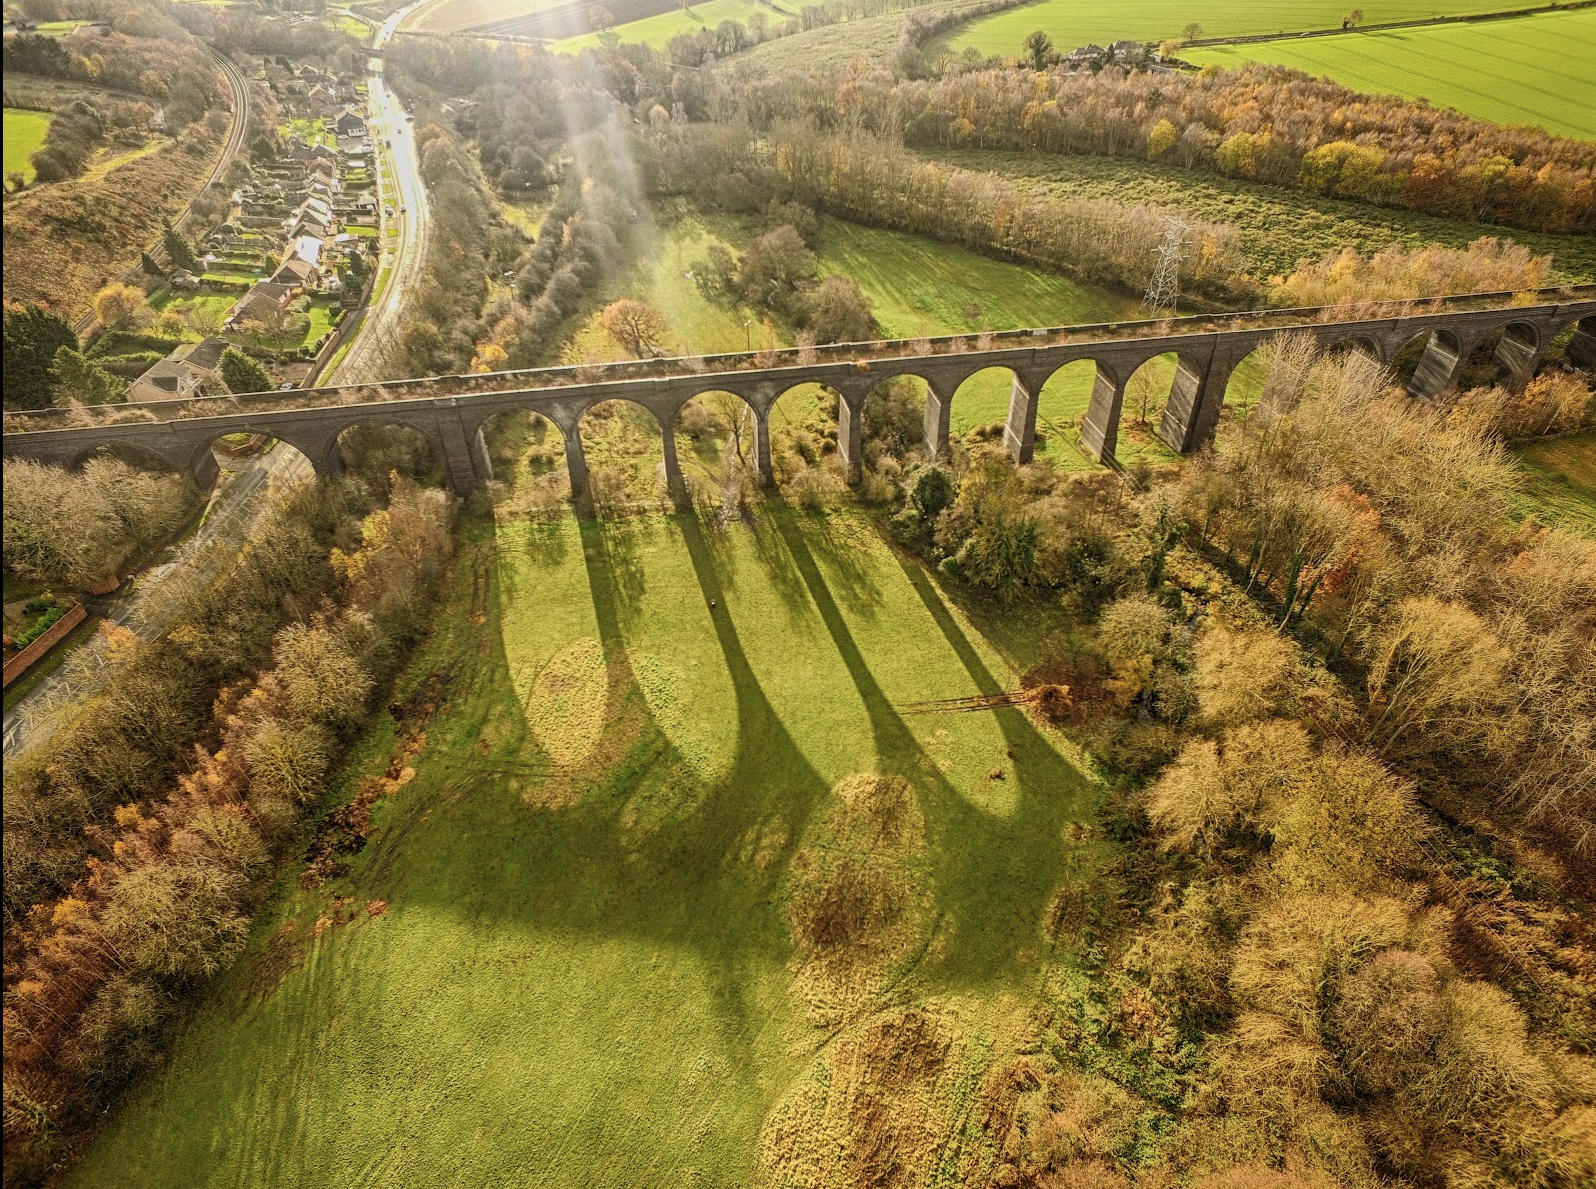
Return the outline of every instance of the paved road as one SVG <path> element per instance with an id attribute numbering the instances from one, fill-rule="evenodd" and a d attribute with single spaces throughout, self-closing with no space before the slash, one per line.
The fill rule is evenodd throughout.
<path id="1" fill-rule="evenodd" d="M 214 494 L 204 526 L 168 561 L 146 572 L 94 612 L 150 640 L 164 634 L 182 601 L 173 594 L 213 581 L 230 564 L 270 505 L 272 492 L 311 477 L 309 463 L 294 450 L 281 447 L 228 469 Z M 374 138 L 389 141 L 390 178 L 379 200 L 394 207 L 398 234 L 384 253 L 384 261 L 392 270 L 386 287 L 364 316 L 353 344 L 334 372 L 341 383 L 375 379 L 391 339 L 396 334 L 405 301 L 419 283 L 423 271 L 429 207 L 410 120 L 398 100 L 385 84 L 380 60 L 373 58 L 368 86 L 368 122 Z M 63 663 L 4 716 L 3 753 L 8 758 L 47 739 L 65 718 L 55 711 L 94 692 L 103 682 L 104 672 L 91 667 L 93 643 L 79 648 L 82 663 Z M 243 77 L 232 63 L 215 54 L 235 93 L 235 129 L 216 171 L 219 177 L 242 142 L 248 96 Z M 383 46 L 405 18 L 422 5 L 418 2 L 396 12 L 378 29 L 373 44 Z"/>
<path id="2" fill-rule="evenodd" d="M 390 255 L 385 234 L 383 261 L 391 270 L 386 286 L 376 297 L 372 305 L 364 312 L 353 343 L 340 362 L 320 383 L 357 383 L 386 378 L 379 374 L 387 349 L 397 334 L 404 303 L 419 285 L 424 268 L 430 207 L 421 175 L 413 125 L 397 98 L 384 82 L 381 59 L 371 57 L 368 84 L 368 124 L 374 141 L 387 141 L 386 155 L 390 166 L 378 200 L 394 209 L 395 215 L 389 223 L 398 227 Z M 381 49 L 391 38 L 401 22 L 422 4 L 412 4 L 390 15 L 374 36 L 374 46 Z"/>

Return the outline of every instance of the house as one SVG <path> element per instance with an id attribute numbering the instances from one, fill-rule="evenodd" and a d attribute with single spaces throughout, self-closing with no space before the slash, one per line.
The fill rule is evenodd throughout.
<path id="1" fill-rule="evenodd" d="M 319 271 L 314 264 L 297 256 L 292 256 L 281 264 L 270 279 L 270 283 L 283 285 L 297 292 L 316 287 L 319 281 Z"/>
<path id="2" fill-rule="evenodd" d="M 357 113 L 352 108 L 346 107 L 333 121 L 335 133 L 340 137 L 351 136 L 365 136 L 368 131 L 364 117 Z"/>
<path id="3" fill-rule="evenodd" d="M 1120 64 L 1139 64 L 1147 57 L 1147 48 L 1142 42 L 1130 39 L 1122 39 L 1114 42 L 1108 49 L 1108 60 Z"/>
<path id="4" fill-rule="evenodd" d="M 229 328 L 251 320 L 264 321 L 287 307 L 295 295 L 293 290 L 287 285 L 270 281 L 263 281 L 256 284 L 230 309 L 226 324 Z"/>
<path id="5" fill-rule="evenodd" d="M 223 339 L 208 337 L 199 342 L 182 344 L 132 382 L 126 392 L 126 400 L 131 403 L 144 403 L 219 394 L 227 391 L 220 372 L 220 359 L 230 345 Z"/>
<path id="6" fill-rule="evenodd" d="M 306 96 L 307 100 L 314 104 L 326 107 L 334 105 L 338 99 L 337 93 L 326 87 L 319 84 L 310 88 Z"/>
<path id="7" fill-rule="evenodd" d="M 171 287 L 175 289 L 198 289 L 200 281 L 191 271 L 184 269 L 178 269 L 170 275 L 169 280 Z"/>
<path id="8" fill-rule="evenodd" d="M 1086 69 L 1093 69 L 1102 63 L 1106 55 L 1106 50 L 1094 43 L 1089 43 L 1071 51 L 1065 55 L 1062 60 L 1065 66 L 1071 70 Z"/>

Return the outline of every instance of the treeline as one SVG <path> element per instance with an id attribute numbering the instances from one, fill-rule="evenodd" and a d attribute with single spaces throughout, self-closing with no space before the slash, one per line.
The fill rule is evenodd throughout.
<path id="1" fill-rule="evenodd" d="M 1512 400 L 1519 412 L 1509 420 L 1479 411 L 1512 406 L 1490 392 L 1459 397 L 1453 415 L 1388 393 L 1382 370 L 1361 355 L 1332 361 L 1299 344 L 1275 351 L 1260 408 L 1228 431 L 1182 478 L 1176 502 L 1197 541 L 1235 564 L 1250 589 L 1271 599 L 1282 625 L 1294 623 L 1333 660 L 1357 666 L 1367 690 L 1365 740 L 1378 753 L 1435 787 L 1535 824 L 1554 845 L 1588 857 L 1596 843 L 1596 684 L 1589 615 L 1596 602 L 1596 553 L 1588 541 L 1527 522 L 1514 529 L 1509 500 L 1516 484 L 1513 462 L 1483 431 L 1528 428 L 1533 433 L 1575 428 L 1590 416 L 1588 380 L 1551 374 Z"/>
<path id="2" fill-rule="evenodd" d="M 1509 516 L 1514 468 L 1493 438 L 1469 419 L 1470 393 L 1446 409 L 1415 406 L 1364 356 L 1318 356 L 1307 339 L 1273 351 L 1263 401 L 1246 419 L 1223 422 L 1214 451 L 1138 497 L 1113 475 L 1061 475 L 1045 464 L 1022 467 L 973 432 L 936 463 L 922 456 L 919 391 L 909 382 L 882 386 L 866 404 L 864 499 L 884 505 L 898 539 L 956 580 L 1007 600 L 1062 599 L 1089 625 L 1042 649 L 1024 684 L 1054 688 L 1035 711 L 1128 780 L 1111 800 L 1105 827 L 1124 849 L 1103 886 L 1060 890 L 1047 925 L 1086 965 L 1050 986 L 1020 1073 L 996 1075 L 982 1109 L 1020 1185 L 1091 1167 L 1094 1185 L 1128 1187 L 1125 1133 L 1157 1134 L 1148 1158 L 1179 1177 L 1231 1170 L 1204 1185 L 1276 1184 L 1266 1169 L 1293 1169 L 1291 1184 L 1438 1184 L 1464 1168 L 1476 1182 L 1571 1188 L 1589 1172 L 1589 1051 L 1596 1015 L 1587 932 L 1563 900 L 1588 892 L 1596 771 L 1595 546 Z M 1589 416 L 1586 379 L 1548 371 L 1516 397 L 1545 415 L 1531 432 L 1566 428 Z M 807 468 L 778 458 L 778 475 L 798 500 L 825 489 L 832 465 Z M 1091 1101 L 1093 1124 L 1061 1143 L 1048 1113 Z"/>
<path id="3" fill-rule="evenodd" d="M 748 116 L 761 129 L 781 120 L 801 119 L 827 129 L 860 128 L 916 146 L 985 148 L 1137 157 L 1456 218 L 1555 232 L 1596 230 L 1596 153 L 1588 145 L 1528 128 L 1506 128 L 1396 97 L 1359 95 L 1339 85 L 1279 67 L 1251 65 L 1232 71 L 1205 70 L 1199 74 L 1131 73 L 1112 67 L 1098 73 L 983 69 L 961 71 L 957 65 L 936 80 L 902 80 L 886 74 L 818 76 L 785 71 L 739 85 Z"/>
<path id="4" fill-rule="evenodd" d="M 45 75 L 140 94 L 162 105 L 168 129 L 173 132 L 202 119 L 211 108 L 222 106 L 225 92 L 219 74 L 185 36 L 181 41 L 155 36 L 133 36 L 109 31 L 89 38 L 74 38 L 69 44 L 52 37 L 28 34 L 5 40 L 3 52 L 3 70 Z"/>
<path id="5" fill-rule="evenodd" d="M 1267 289 L 1267 301 L 1279 308 L 1353 306 L 1363 303 L 1427 298 L 1458 294 L 1525 291 L 1547 286 L 1552 276 L 1551 257 L 1533 255 L 1523 246 L 1484 236 L 1462 250 L 1434 246 L 1408 250 L 1394 245 L 1365 258 L 1353 247 L 1299 264 L 1290 275 L 1271 281 Z"/>
<path id="6" fill-rule="evenodd" d="M 141 101 L 124 101 L 99 104 L 76 100 L 58 110 L 48 129 L 43 146 L 32 154 L 30 159 L 38 179 L 45 182 L 61 181 L 81 174 L 103 139 L 114 134 L 127 144 L 138 145 L 154 123 L 155 111 L 149 104 Z M 13 190 L 22 188 L 14 176 L 9 181 Z"/>
<path id="7" fill-rule="evenodd" d="M 6 466 L 3 554 L 6 569 L 45 586 L 92 587 L 115 575 L 117 567 L 133 553 L 166 537 L 181 525 L 196 505 L 192 487 L 183 476 L 142 470 L 113 457 L 95 457 L 75 473 L 21 459 Z"/>
<path id="8" fill-rule="evenodd" d="M 278 516 L 243 580 L 292 600 L 289 625 L 280 629 L 258 599 L 244 641 L 227 635 L 227 590 L 208 593 L 199 613 L 161 643 L 138 648 L 86 725 L 8 774 L 6 831 L 7 897 L 5 1060 L 7 1181 L 38 1185 L 72 1156 L 122 1089 L 157 1061 L 189 994 L 236 958 L 276 866 L 297 842 L 304 813 L 325 793 L 328 778 L 409 644 L 418 637 L 451 552 L 449 499 L 396 478 L 386 505 L 352 526 L 341 509 L 308 492 Z M 76 797 L 115 809 L 88 820 L 61 804 L 63 765 L 79 776 L 142 767 L 143 780 L 83 788 Z M 50 879 L 13 882 L 13 833 L 50 855 Z M 174 780 L 167 745 L 198 730 L 204 735 Z M 173 687 L 174 652 L 188 654 L 192 690 Z M 143 729 L 130 735 L 98 728 L 103 716 Z M 335 526 L 351 547 L 328 552 L 324 534 Z M 14 789 L 20 784 L 25 805 L 13 816 Z"/>
<path id="9" fill-rule="evenodd" d="M 661 192 L 693 194 L 702 205 L 761 210 L 773 196 L 810 205 L 871 224 L 927 234 L 943 240 L 1036 263 L 1087 279 L 1137 290 L 1145 287 L 1172 213 L 1161 208 L 1088 199 L 1057 200 L 1033 197 L 1003 177 L 928 162 L 887 142 L 865 136 L 839 137 L 801 125 L 777 125 L 760 138 L 743 126 L 684 126 L 673 124 L 658 127 L 648 141 L 651 183 Z M 1182 289 L 1231 298 L 1252 293 L 1243 246 L 1232 227 L 1189 221 L 1186 227 L 1195 247 L 1181 262 Z"/>

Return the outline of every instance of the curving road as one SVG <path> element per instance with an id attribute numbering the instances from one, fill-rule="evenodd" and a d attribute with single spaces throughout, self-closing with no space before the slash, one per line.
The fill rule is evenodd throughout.
<path id="1" fill-rule="evenodd" d="M 318 382 L 356 383 L 384 378 L 379 374 L 387 349 L 397 333 L 404 301 L 419 286 L 425 264 L 430 207 L 421 174 L 413 124 L 395 95 L 385 84 L 381 58 L 371 57 L 369 63 L 367 123 L 374 143 L 380 140 L 388 145 L 382 151 L 389 165 L 379 184 L 379 202 L 394 209 L 394 216 L 384 224 L 398 227 L 390 251 L 385 231 L 381 267 L 389 271 L 356 329 L 354 341 L 336 368 Z M 374 48 L 385 46 L 405 18 L 423 5 L 417 2 L 393 13 L 375 32 Z"/>

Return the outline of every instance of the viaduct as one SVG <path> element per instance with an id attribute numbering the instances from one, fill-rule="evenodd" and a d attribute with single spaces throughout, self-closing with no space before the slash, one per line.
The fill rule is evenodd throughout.
<path id="1" fill-rule="evenodd" d="M 493 477 L 483 430 L 490 418 L 511 409 L 533 410 L 552 421 L 562 434 L 573 497 L 588 493 L 588 469 L 578 429 L 583 414 L 601 402 L 627 399 L 651 411 L 661 427 L 667 483 L 678 501 L 686 494 L 673 434 L 677 412 L 694 397 L 719 391 L 744 399 L 755 417 L 755 460 L 763 483 L 773 482 L 768 416 L 782 394 L 801 384 L 822 384 L 838 395 L 838 452 L 854 479 L 861 466 L 861 423 L 866 397 L 883 381 L 906 375 L 926 383 L 925 445 L 933 455 L 946 452 L 952 400 L 961 383 L 982 370 L 1002 367 L 1013 377 L 1004 443 L 1020 463 L 1033 456 L 1039 395 L 1050 376 L 1071 362 L 1091 361 L 1097 370 L 1079 444 L 1097 460 L 1113 463 L 1125 386 L 1141 364 L 1168 352 L 1179 360 L 1158 434 L 1175 452 L 1189 453 L 1213 437 L 1231 373 L 1249 353 L 1284 334 L 1309 334 L 1323 349 L 1356 346 L 1386 363 L 1422 339 L 1424 346 L 1407 389 L 1415 398 L 1431 398 L 1452 384 L 1473 351 L 1492 342 L 1500 372 L 1521 381 L 1531 375 L 1554 338 L 1571 329 L 1564 356 L 1578 368 L 1596 368 L 1596 287 L 1537 293 L 1543 304 L 1511 305 L 1509 293 L 1446 301 L 1386 318 L 1329 322 L 1319 310 L 1193 317 L 1159 322 L 1017 331 L 986 336 L 814 348 L 771 358 L 739 355 L 401 381 L 370 386 L 199 399 L 10 416 L 2 442 L 5 461 L 26 458 L 75 467 L 104 446 L 151 454 L 209 487 L 217 472 L 211 445 L 227 434 L 264 434 L 301 450 L 323 478 L 341 473 L 340 433 L 356 424 L 405 425 L 428 438 L 456 492 L 470 491 Z M 88 416 L 105 423 L 52 427 Z"/>

